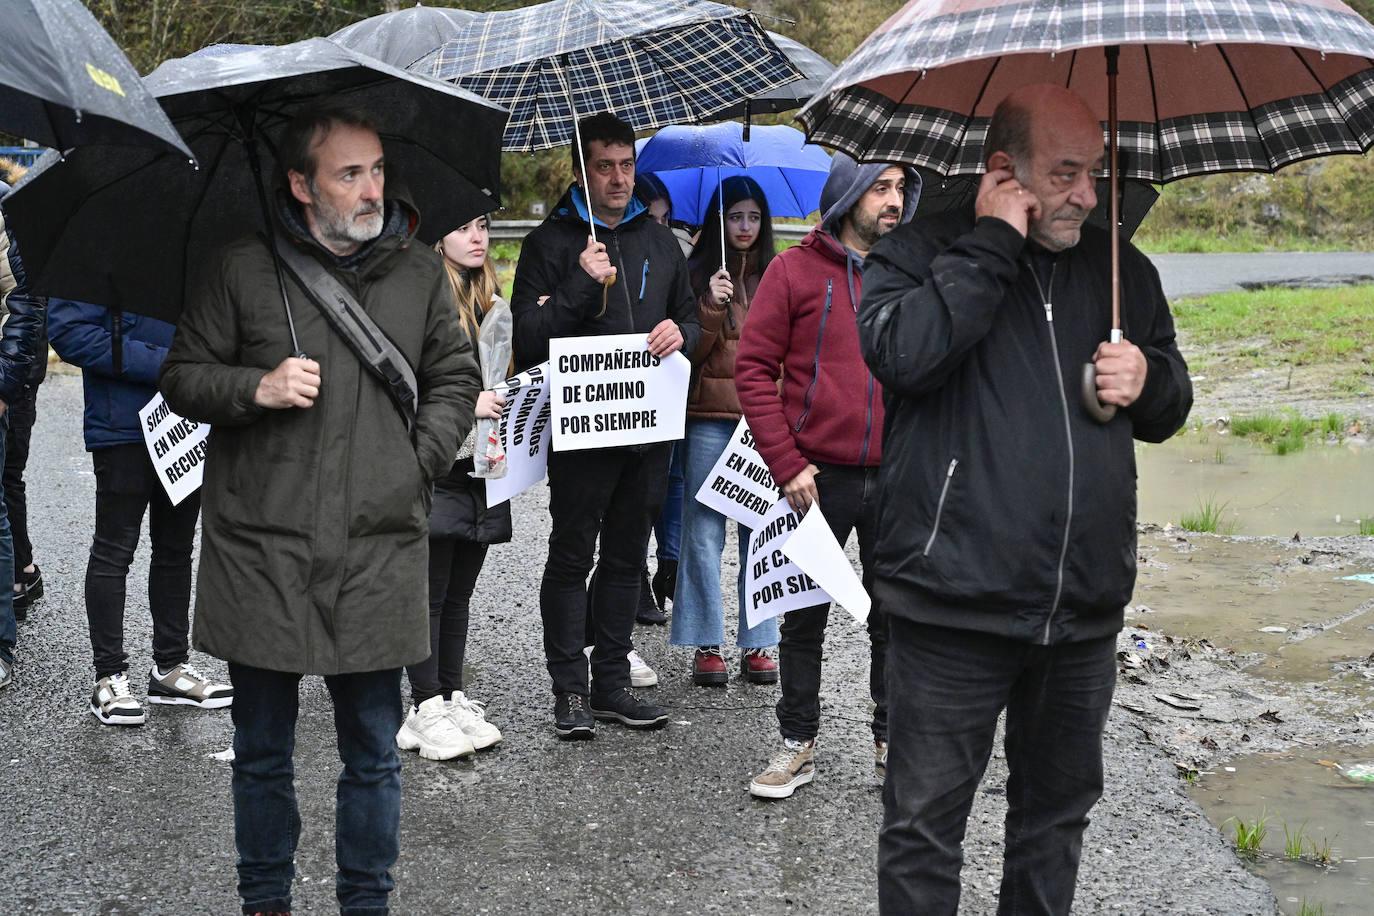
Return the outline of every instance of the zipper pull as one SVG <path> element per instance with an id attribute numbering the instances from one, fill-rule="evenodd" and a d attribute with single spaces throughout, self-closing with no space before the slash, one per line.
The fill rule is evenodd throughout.
<path id="1" fill-rule="evenodd" d="M 1044 304 L 1046 320 L 1049 324 L 1053 322 L 1053 306 L 1051 302 L 1047 301 Z"/>
<path id="2" fill-rule="evenodd" d="M 952 478 L 958 465 L 958 458 L 953 458 L 950 463 L 946 475 L 947 479 Z"/>

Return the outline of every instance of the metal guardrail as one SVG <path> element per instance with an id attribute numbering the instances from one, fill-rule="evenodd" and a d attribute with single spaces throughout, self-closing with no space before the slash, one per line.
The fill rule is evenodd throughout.
<path id="1" fill-rule="evenodd" d="M 31 167 L 40 156 L 48 150 L 42 147 L 26 147 L 0 146 L 0 157 L 9 158 L 25 168 Z"/>
<path id="2" fill-rule="evenodd" d="M 540 224 L 543 220 L 498 220 L 491 223 L 490 238 L 495 241 L 520 241 L 531 231 Z M 775 239 L 793 242 L 798 242 L 813 228 L 810 224 L 774 223 L 773 231 Z"/>

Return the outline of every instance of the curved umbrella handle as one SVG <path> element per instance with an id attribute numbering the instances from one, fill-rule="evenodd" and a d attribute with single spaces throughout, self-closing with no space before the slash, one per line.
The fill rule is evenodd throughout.
<path id="1" fill-rule="evenodd" d="M 1084 363 L 1082 368 L 1080 392 L 1082 404 L 1091 418 L 1100 424 L 1104 424 L 1112 420 L 1116 414 L 1118 408 L 1114 405 L 1106 405 L 1101 403 L 1097 395 L 1095 363 Z"/>

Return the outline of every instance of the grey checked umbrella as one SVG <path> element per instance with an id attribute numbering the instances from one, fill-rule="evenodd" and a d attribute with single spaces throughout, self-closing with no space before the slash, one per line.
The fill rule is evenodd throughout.
<path id="1" fill-rule="evenodd" d="M 479 15 L 459 34 L 409 69 L 453 83 L 511 110 L 503 147 L 508 151 L 530 151 L 564 146 L 572 141 L 574 117 L 609 110 L 638 130 L 714 120 L 719 112 L 748 98 L 801 78 L 801 74 L 767 36 L 749 11 L 705 0 L 554 0 L 534 6 Z"/>
<path id="2" fill-rule="evenodd" d="M 983 172 L 983 141 L 995 106 L 1017 86 L 1050 82 L 1072 89 L 1098 111 L 1108 127 L 1111 224 L 1119 226 L 1119 186 L 1123 177 L 1162 183 L 1197 175 L 1228 171 L 1271 171 L 1310 157 L 1368 151 L 1374 143 L 1374 26 L 1336 0 L 911 0 L 851 54 L 799 116 L 811 141 L 841 149 L 862 160 L 908 162 L 950 176 Z M 1112 232 L 1112 341 L 1120 340 L 1119 233 Z M 1097 403 L 1091 364 L 1081 380 L 1085 405 L 1098 421 L 1107 422 L 1115 411 Z"/>
<path id="3" fill-rule="evenodd" d="M 1374 142 L 1374 27 L 1337 0 L 1057 0 L 912 0 L 860 45 L 798 116 L 811 140 L 871 161 L 901 160 L 945 174 L 978 174 L 983 168 L 982 143 L 993 109 L 1011 89 L 1028 83 L 1055 82 L 1078 92 L 1107 120 L 1108 85 L 1104 77 L 1103 48 L 1118 45 L 1121 176 L 1162 183 L 1200 174 L 1228 171 L 1272 171 L 1308 157 L 1368 151 Z"/>
<path id="4" fill-rule="evenodd" d="M 716 118 L 727 119 L 763 114 L 776 114 L 799 108 L 815 95 L 822 85 L 835 71 L 835 66 L 818 52 L 792 39 L 770 30 L 767 35 L 801 73 L 803 78 L 751 96 L 716 114 Z"/>
<path id="5" fill-rule="evenodd" d="M 193 157 L 124 54 L 79 0 L 10 0 L 4 7 L 0 29 L 0 130 L 61 151 L 92 144 L 148 146 L 176 152 L 185 164 Z"/>
<path id="6" fill-rule="evenodd" d="M 400 68 L 406 68 L 461 32 L 480 13 L 454 8 L 417 5 L 371 17 L 343 28 L 328 37 L 335 42 Z"/>

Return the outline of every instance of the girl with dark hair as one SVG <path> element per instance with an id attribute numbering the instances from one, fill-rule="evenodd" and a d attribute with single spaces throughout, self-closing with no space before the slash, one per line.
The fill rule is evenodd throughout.
<path id="1" fill-rule="evenodd" d="M 742 413 L 734 383 L 735 354 L 752 297 L 774 252 L 771 219 L 765 194 L 756 182 L 744 175 L 724 179 L 710 204 L 709 215 L 688 262 L 702 333 L 692 359 L 695 370 L 687 408 L 686 434 L 679 447 L 683 449 L 684 484 L 683 527 L 670 643 L 696 647 L 692 677 L 697 686 L 724 685 L 729 679 L 722 647 L 724 640 L 724 613 L 720 576 L 726 529 L 725 517 L 692 499 L 728 444 Z M 739 528 L 739 566 L 737 586 L 739 621 L 736 643 L 744 651 L 740 663 L 742 676 L 752 683 L 774 683 L 778 676 L 775 653 L 779 627 L 773 618 L 749 629 L 745 617 L 744 581 L 749 530 Z"/>

